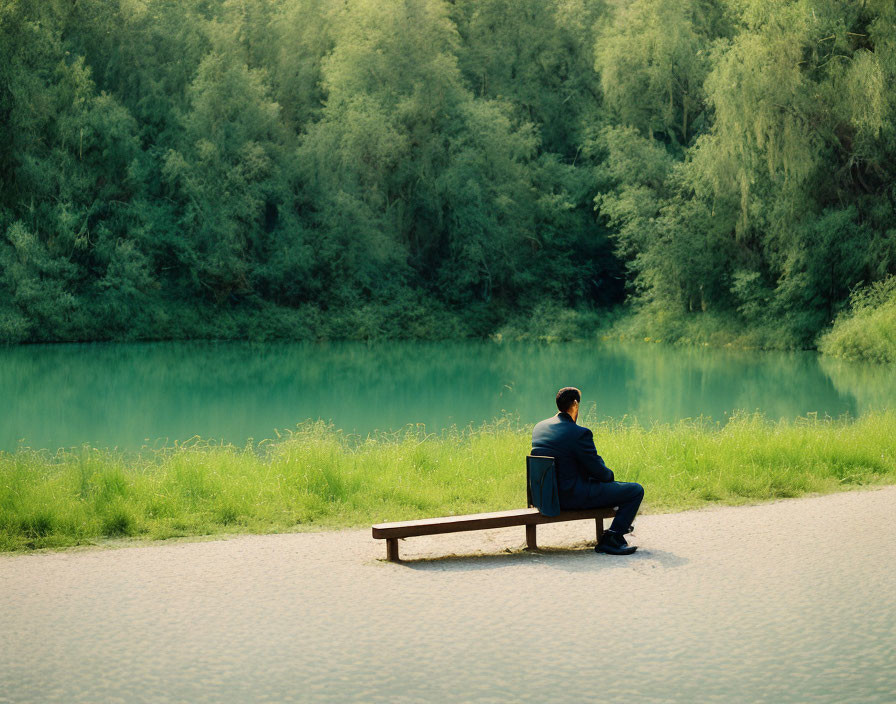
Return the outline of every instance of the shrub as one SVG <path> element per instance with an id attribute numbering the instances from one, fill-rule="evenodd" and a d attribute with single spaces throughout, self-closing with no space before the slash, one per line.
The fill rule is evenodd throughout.
<path id="1" fill-rule="evenodd" d="M 849 309 L 837 317 L 831 330 L 821 336 L 818 342 L 819 350 L 825 354 L 847 359 L 896 364 L 896 275 L 857 290 L 851 294 Z"/>

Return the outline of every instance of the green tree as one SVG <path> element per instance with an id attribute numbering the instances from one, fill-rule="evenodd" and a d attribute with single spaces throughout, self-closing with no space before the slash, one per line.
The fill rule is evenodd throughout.
<path id="1" fill-rule="evenodd" d="M 204 58 L 188 91 L 190 108 L 182 119 L 182 139 L 180 149 L 168 151 L 162 172 L 172 196 L 179 204 L 180 251 L 178 259 L 194 293 L 217 303 L 252 292 L 253 265 L 267 238 L 276 227 L 279 207 L 286 201 L 282 163 L 283 129 L 279 119 L 279 106 L 271 100 L 261 72 L 251 69 L 233 57 L 214 52 Z"/>
<path id="2" fill-rule="evenodd" d="M 452 14 L 461 37 L 458 55 L 461 70 L 477 97 L 508 102 L 513 105 L 519 119 L 537 125 L 541 149 L 574 160 L 585 131 L 596 119 L 601 100 L 599 80 L 592 69 L 593 26 L 605 13 L 605 2 L 600 0 L 458 0 L 453 3 Z"/>
<path id="3" fill-rule="evenodd" d="M 806 344 L 842 305 L 850 288 L 868 276 L 881 277 L 893 263 L 893 204 L 884 194 L 891 192 L 893 141 L 887 125 L 893 125 L 892 98 L 878 86 L 893 78 L 893 8 L 883 3 L 868 3 L 863 7 L 833 0 L 805 1 L 772 4 L 748 3 L 743 15 L 745 27 L 718 59 L 705 84 L 715 117 L 714 129 L 699 142 L 693 156 L 696 177 L 712 187 L 707 197 L 725 202 L 739 200 L 738 216 L 729 223 L 733 238 L 751 255 L 750 269 L 761 288 L 772 291 L 770 313 L 800 341 Z M 734 292 L 739 296 L 747 291 L 741 286 Z"/>
<path id="4" fill-rule="evenodd" d="M 7 320 L 16 321 L 8 337 L 54 340 L 104 337 L 104 325 L 115 323 L 95 315 L 93 296 L 95 281 L 105 275 L 119 242 L 127 239 L 127 208 L 136 188 L 128 172 L 138 153 L 137 125 L 129 112 L 108 94 L 97 92 L 83 58 L 70 54 L 61 38 L 65 7 L 61 4 L 3 3 L 2 30 L 8 39 L 2 105 L 7 136 L 3 168 L 0 262 Z M 147 283 L 142 277 L 134 286 Z"/>
<path id="5" fill-rule="evenodd" d="M 683 147 L 707 127 L 703 83 L 711 66 L 712 49 L 716 41 L 730 33 L 731 25 L 726 4 L 718 0 L 635 0 L 617 7 L 612 22 L 605 23 L 597 39 L 595 49 L 595 69 L 599 74 L 605 104 L 613 119 L 623 125 L 635 127 L 651 139 L 655 136 Z"/>
<path id="6" fill-rule="evenodd" d="M 382 271 L 389 270 L 391 282 L 416 278 L 425 287 L 453 301 L 489 300 L 496 290 L 508 294 L 517 250 L 532 226 L 530 176 L 521 165 L 533 156 L 535 143 L 530 126 L 516 124 L 498 104 L 475 100 L 464 84 L 455 55 L 459 38 L 442 0 L 395 0 L 351 3 L 339 18 L 334 51 L 322 65 L 327 101 L 321 120 L 308 129 L 299 152 L 300 174 L 315 209 L 322 247 L 334 251 L 326 279 L 352 282 L 346 295 L 371 296 L 383 283 Z"/>
<path id="7" fill-rule="evenodd" d="M 726 239 L 725 222 L 711 211 L 701 199 L 695 198 L 688 165 L 677 161 L 664 144 L 642 136 L 634 127 L 608 127 L 602 131 L 591 147 L 602 152 L 601 166 L 597 169 L 601 193 L 595 199 L 596 209 L 613 229 L 618 251 L 628 264 L 632 287 L 640 299 L 680 313 L 723 308 L 728 303 L 724 295 L 733 253 Z"/>

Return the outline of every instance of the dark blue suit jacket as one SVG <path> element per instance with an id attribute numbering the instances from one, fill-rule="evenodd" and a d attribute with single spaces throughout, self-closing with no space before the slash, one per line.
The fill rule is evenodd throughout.
<path id="1" fill-rule="evenodd" d="M 554 457 L 560 504 L 563 509 L 585 508 L 592 505 L 599 495 L 602 483 L 614 481 L 614 474 L 605 464 L 596 451 L 591 431 L 575 423 L 569 414 L 562 412 L 551 418 L 539 422 L 533 430 L 531 455 Z"/>

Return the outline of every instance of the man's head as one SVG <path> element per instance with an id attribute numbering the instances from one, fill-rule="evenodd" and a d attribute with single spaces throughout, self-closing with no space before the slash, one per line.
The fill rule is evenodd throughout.
<path id="1" fill-rule="evenodd" d="M 556 399 L 556 404 L 560 412 L 568 413 L 575 421 L 577 418 L 579 404 L 581 400 L 581 394 L 580 390 L 574 387 L 564 387 L 557 392 Z"/>

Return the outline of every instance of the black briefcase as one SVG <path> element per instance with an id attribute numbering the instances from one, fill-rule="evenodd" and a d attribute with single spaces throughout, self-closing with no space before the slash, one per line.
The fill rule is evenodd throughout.
<path id="1" fill-rule="evenodd" d="M 530 506 L 536 506 L 540 513 L 546 516 L 556 516 L 561 512 L 555 470 L 554 458 L 550 457 L 527 455 L 526 461 L 527 469 L 527 481 Z"/>

